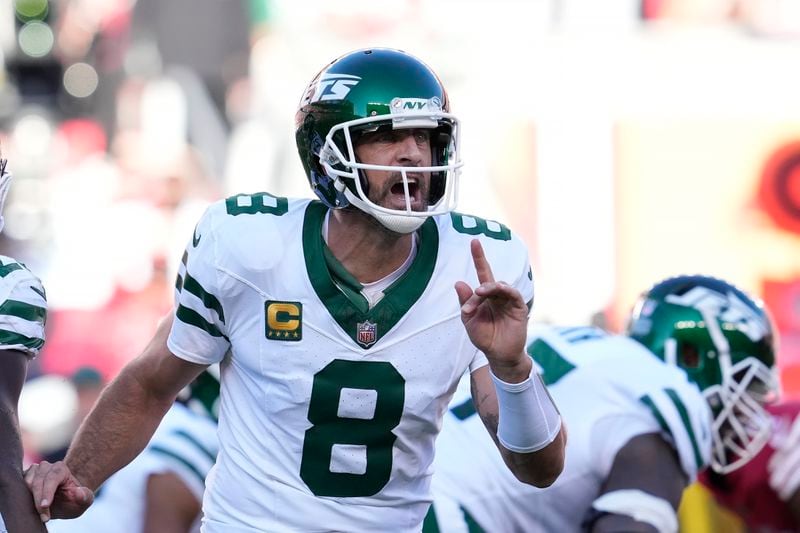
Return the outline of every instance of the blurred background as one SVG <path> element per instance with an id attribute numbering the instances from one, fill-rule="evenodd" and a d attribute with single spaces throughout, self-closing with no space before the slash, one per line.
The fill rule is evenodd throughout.
<path id="1" fill-rule="evenodd" d="M 328 61 L 357 47 L 398 47 L 422 58 L 442 77 L 463 124 L 462 150 L 464 159 L 459 210 L 503 221 L 523 237 L 530 249 L 537 285 L 536 320 L 564 323 L 593 323 L 618 331 L 637 293 L 663 277 L 684 272 L 722 276 L 767 301 L 781 335 L 779 361 L 785 396 L 800 397 L 800 19 L 800 2 L 785 0 L 319 0 L 0 0 L 0 144 L 14 174 L 0 251 L 21 260 L 44 280 L 50 305 L 46 347 L 32 369 L 20 412 L 32 455 L 58 454 L 81 415 L 80 405 L 144 347 L 159 317 L 171 308 L 175 269 L 195 222 L 209 202 L 232 193 L 265 191 L 286 196 L 311 196 L 292 140 L 294 111 L 307 82 Z M 64 400 L 52 410 L 54 394 Z"/>

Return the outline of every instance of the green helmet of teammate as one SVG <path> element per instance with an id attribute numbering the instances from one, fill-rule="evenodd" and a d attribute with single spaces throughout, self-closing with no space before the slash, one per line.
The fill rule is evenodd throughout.
<path id="1" fill-rule="evenodd" d="M 759 452 L 768 439 L 770 431 L 770 418 L 762 405 L 777 398 L 778 387 L 774 369 L 775 365 L 776 342 L 771 320 L 762 303 L 755 300 L 736 287 L 720 279 L 702 276 L 679 276 L 662 281 L 643 294 L 635 305 L 628 327 L 628 334 L 666 362 L 684 370 L 690 380 L 697 384 L 713 411 L 711 467 L 718 473 L 727 473 L 740 467 Z"/>
<path id="2" fill-rule="evenodd" d="M 428 216 L 447 213 L 455 207 L 457 179 L 461 163 L 458 156 L 459 134 L 458 120 L 450 114 L 448 96 L 438 76 L 419 59 L 399 50 L 375 48 L 351 52 L 331 62 L 310 82 L 301 100 L 295 119 L 297 148 L 311 187 L 322 202 L 333 209 L 352 205 L 370 214 L 391 230 L 403 233 L 414 231 Z M 357 161 L 353 146 L 360 133 L 376 131 L 380 128 L 403 129 L 429 129 L 432 154 L 430 167 L 368 165 Z M 370 201 L 363 170 L 380 170 L 396 172 L 401 175 L 406 202 L 405 209 L 389 209 Z M 412 211 L 410 188 L 416 187 L 416 178 L 407 175 L 422 172 L 431 175 L 426 211 Z"/>

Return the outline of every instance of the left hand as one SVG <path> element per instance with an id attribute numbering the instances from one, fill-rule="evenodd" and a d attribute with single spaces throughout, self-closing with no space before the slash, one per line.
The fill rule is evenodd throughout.
<path id="1" fill-rule="evenodd" d="M 492 372 L 500 379 L 512 383 L 523 381 L 529 376 L 532 363 L 525 353 L 525 349 L 528 315 L 528 309 L 519 291 L 502 281 L 495 281 L 492 271 L 479 240 L 475 239 L 471 241 L 471 252 L 480 285 L 473 290 L 468 284 L 462 281 L 456 282 L 455 287 L 461 306 L 461 315 L 462 321 L 473 344 L 487 355 Z"/>

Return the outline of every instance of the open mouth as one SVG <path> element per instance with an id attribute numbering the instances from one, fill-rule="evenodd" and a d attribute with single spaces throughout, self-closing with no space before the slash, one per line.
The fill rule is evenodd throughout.
<path id="1" fill-rule="evenodd" d="M 397 209 L 406 209 L 406 201 L 404 185 L 402 179 L 390 186 L 390 200 L 392 208 Z M 407 177 L 408 189 L 408 193 L 412 209 L 418 210 L 422 203 L 421 188 L 418 177 Z"/>

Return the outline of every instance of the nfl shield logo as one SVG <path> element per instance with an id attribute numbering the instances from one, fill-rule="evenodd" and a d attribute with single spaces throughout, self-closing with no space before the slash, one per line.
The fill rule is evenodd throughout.
<path id="1" fill-rule="evenodd" d="M 369 347 L 377 341 L 377 325 L 368 321 L 357 323 L 357 341 L 365 348 Z"/>

